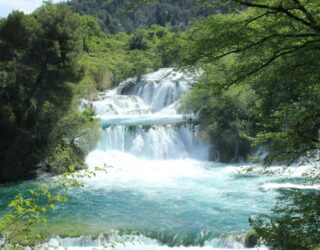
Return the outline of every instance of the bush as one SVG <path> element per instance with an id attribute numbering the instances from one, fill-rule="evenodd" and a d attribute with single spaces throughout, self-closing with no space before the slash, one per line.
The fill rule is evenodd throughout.
<path id="1" fill-rule="evenodd" d="M 129 49 L 132 50 L 144 50 L 148 49 L 148 44 L 145 38 L 145 33 L 143 31 L 139 30 L 140 31 L 135 32 L 132 38 L 129 42 Z"/>
<path id="2" fill-rule="evenodd" d="M 320 191 L 289 191 L 284 193 L 270 216 L 258 216 L 260 217 L 250 219 L 250 223 L 253 228 L 271 250 L 313 250 L 320 245 Z"/>

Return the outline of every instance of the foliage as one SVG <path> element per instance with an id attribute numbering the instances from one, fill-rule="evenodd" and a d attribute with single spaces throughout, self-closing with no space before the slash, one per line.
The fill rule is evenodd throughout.
<path id="1" fill-rule="evenodd" d="M 34 177 L 38 167 L 54 173 L 60 172 L 63 165 L 81 163 L 88 148 L 82 148 L 75 144 L 73 139 L 66 139 L 69 133 L 75 138 L 79 137 L 85 131 L 97 138 L 93 125 L 78 112 L 78 105 L 80 99 L 93 93 L 104 90 L 129 77 L 139 77 L 151 69 L 157 69 L 162 66 L 162 59 L 159 51 L 164 51 L 168 45 L 162 42 L 173 34 L 168 29 L 158 26 L 154 26 L 146 30 L 140 30 L 131 35 L 120 33 L 112 35 L 103 32 L 99 22 L 93 16 L 81 16 L 72 12 L 65 4 L 53 5 L 50 1 L 30 15 L 26 15 L 20 12 L 12 12 L 8 18 L 0 20 L 0 94 L 1 98 L 0 153 L 3 160 L 0 164 L 0 182 L 7 182 Z M 168 58 L 166 64 L 171 63 Z"/>
<path id="2" fill-rule="evenodd" d="M 197 0 L 173 0 L 169 1 L 165 0 L 152 1 L 140 0 L 125 0 L 121 1 L 115 0 L 84 0 L 73 0 L 68 3 L 74 11 L 84 15 L 90 15 L 96 17 L 104 29 L 112 34 L 119 32 L 133 33 L 138 29 L 144 29 L 149 28 L 153 25 L 167 26 L 171 27 L 175 31 L 185 30 L 187 28 L 191 26 L 191 22 L 193 18 L 201 18 L 208 15 L 213 12 L 196 4 Z"/>
<path id="3" fill-rule="evenodd" d="M 5 245 L 15 244 L 32 245 L 42 240 L 43 236 L 40 234 L 34 234 L 33 229 L 37 224 L 46 223 L 47 220 L 46 215 L 47 211 L 54 210 L 60 204 L 67 202 L 67 197 L 68 191 L 77 188 L 81 188 L 84 184 L 81 180 L 93 177 L 96 173 L 94 171 L 90 171 L 83 166 L 81 171 L 79 171 L 79 166 L 71 166 L 60 175 L 51 179 L 45 179 L 40 182 L 36 182 L 33 188 L 24 193 L 19 193 L 12 199 L 8 205 L 9 211 L 0 218 L 0 232 L 5 240 Z M 106 171 L 106 169 L 99 168 L 95 168 L 95 171 Z"/>
<path id="4" fill-rule="evenodd" d="M 148 45 L 146 41 L 145 40 L 145 35 L 143 31 L 139 30 L 135 32 L 133 36 L 129 42 L 129 49 L 132 50 L 136 49 L 141 50 L 146 50 L 148 47 Z"/>
<path id="5" fill-rule="evenodd" d="M 75 121 L 69 120 L 69 126 L 66 122 L 66 114 L 72 114 L 81 117 L 73 104 L 74 91 L 77 83 L 83 74 L 79 61 L 82 47 L 81 35 L 79 31 L 80 23 L 79 17 L 70 11 L 66 5 L 53 5 L 49 2 L 29 16 L 17 11 L 11 13 L 8 18 L 2 20 L 0 28 L 0 113 L 1 120 L 0 127 L 0 155 L 2 160 L 0 164 L 0 182 L 8 182 L 33 177 L 38 166 L 45 165 L 47 157 L 51 158 L 53 150 L 50 151 L 49 157 L 46 153 L 52 148 L 60 148 L 54 152 L 57 158 L 63 153 L 69 158 L 74 158 L 75 146 L 64 140 L 66 134 L 60 130 L 58 136 L 56 127 L 59 122 L 64 121 L 65 127 L 80 133 L 80 128 L 85 120 L 78 119 L 79 124 L 75 125 Z M 68 163 L 77 163 L 80 161 L 68 161 Z M 45 166 L 53 168 L 55 166 Z"/>
<path id="6" fill-rule="evenodd" d="M 95 114 L 95 111 L 91 109 L 85 109 L 82 113 L 74 112 L 66 115 L 59 120 L 49 136 L 49 145 L 45 152 L 46 161 L 45 164 L 51 168 L 46 170 L 51 173 L 62 173 L 65 171 L 65 167 L 73 164 L 77 164 L 80 166 L 84 161 L 86 154 L 90 152 L 94 147 L 100 136 L 97 120 L 94 118 Z"/>
<path id="7" fill-rule="evenodd" d="M 249 85 L 245 85 L 233 86 L 220 95 L 215 95 L 209 87 L 208 89 L 208 83 L 213 77 L 217 79 L 221 76 L 219 69 L 225 67 L 223 64 L 218 67 L 207 67 L 205 72 L 198 82 L 194 87 L 191 92 L 184 97 L 181 109 L 186 110 L 192 110 L 199 113 L 199 119 L 202 129 L 210 140 L 214 147 L 211 153 L 211 158 L 223 162 L 237 162 L 241 160 L 245 160 L 250 150 L 250 143 L 247 139 L 242 137 L 243 133 L 250 135 L 254 135 L 254 109 L 257 104 L 257 98 L 255 93 Z"/>
<path id="8" fill-rule="evenodd" d="M 158 26 L 153 26 L 149 29 L 140 30 L 131 35 L 123 33 L 118 33 L 114 35 L 103 34 L 99 36 L 95 36 L 91 37 L 86 44 L 86 49 L 87 53 L 83 53 L 79 63 L 85 67 L 85 77 L 79 86 L 86 86 L 90 85 L 93 93 L 97 90 L 104 90 L 130 77 L 138 77 L 144 74 L 149 70 L 154 70 L 164 66 L 163 57 L 160 51 L 165 51 L 170 45 L 164 42 L 174 35 L 174 33 L 165 28 Z M 170 57 L 166 61 L 166 65 L 168 65 L 173 61 Z"/>
<path id="9" fill-rule="evenodd" d="M 220 134 L 228 132 L 233 121 L 247 126 L 236 126 L 235 135 L 251 141 L 252 146 L 268 149 L 268 156 L 263 160 L 265 164 L 285 164 L 313 162 L 315 165 L 319 164 L 319 132 L 320 124 L 319 115 L 320 91 L 319 86 L 320 76 L 319 69 L 320 4 L 316 1 L 292 0 L 251 1 L 241 0 L 222 1 L 204 1 L 211 7 L 233 2 L 233 13 L 225 15 L 213 15 L 196 23 L 192 29 L 178 39 L 176 57 L 179 65 L 206 68 L 210 66 L 209 71 L 205 70 L 203 80 L 198 83 L 187 98 L 187 102 L 197 103 L 196 111 L 199 111 L 202 124 L 209 131 L 213 128 L 220 128 Z M 319 245 L 319 204 L 320 198 L 318 192 L 308 192 L 302 193 L 294 191 L 284 195 L 270 216 L 261 216 L 250 221 L 252 226 L 268 247 L 275 250 L 316 249 Z M 244 109 L 237 109 L 241 99 L 245 101 Z M 237 88 L 244 91 L 238 98 L 234 91 Z M 225 97 L 233 93 L 236 102 Z M 318 169 L 313 174 L 315 178 L 319 178 Z M 217 125 L 221 116 L 224 123 Z"/>
<path id="10" fill-rule="evenodd" d="M 305 192 L 297 191 L 291 191 L 284 194 L 284 195 L 272 212 L 271 216 L 261 216 L 250 220 L 251 225 L 259 236 L 262 237 L 266 244 L 273 250 L 313 250 L 320 245 L 320 234 L 319 230 L 320 226 L 320 192 L 304 191 Z"/>
<path id="11" fill-rule="evenodd" d="M 180 65 L 194 65 L 202 67 L 207 64 L 220 65 L 225 65 L 220 71 L 218 77 L 211 75 L 207 85 L 213 96 L 224 95 L 228 88 L 235 85 L 239 86 L 248 85 L 255 93 L 259 102 L 255 107 L 253 120 L 255 125 L 254 137 L 250 138 L 257 147 L 262 146 L 270 151 L 264 162 L 270 164 L 274 162 L 290 164 L 300 159 L 315 159 L 319 146 L 318 131 L 320 127 L 319 112 L 320 95 L 319 82 L 319 29 L 320 25 L 319 14 L 320 4 L 316 2 L 288 0 L 284 1 L 275 0 L 269 1 L 250 1 L 232 0 L 228 2 L 243 4 L 247 9 L 226 15 L 213 15 L 196 23 L 192 29 L 177 43 L 180 50 Z M 223 60 L 231 56 L 235 58 L 226 65 Z M 248 120 L 244 116 L 244 121 Z"/>

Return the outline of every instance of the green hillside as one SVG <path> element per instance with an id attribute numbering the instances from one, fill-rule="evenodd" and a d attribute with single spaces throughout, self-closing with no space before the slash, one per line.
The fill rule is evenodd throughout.
<path id="1" fill-rule="evenodd" d="M 105 1 L 99 0 L 72 0 L 69 3 L 73 10 L 83 15 L 91 15 L 97 18 L 100 22 L 104 29 L 111 33 L 115 33 L 121 31 L 130 32 L 130 33 L 139 28 L 148 28 L 154 24 L 171 27 L 176 31 L 184 30 L 190 26 L 193 19 L 197 18 L 202 18 L 209 15 L 212 11 L 198 5 L 195 0 L 166 0 L 154 1 L 145 5 L 137 4 L 138 0 L 130 1 L 120 0 L 122 1 L 114 0 Z"/>

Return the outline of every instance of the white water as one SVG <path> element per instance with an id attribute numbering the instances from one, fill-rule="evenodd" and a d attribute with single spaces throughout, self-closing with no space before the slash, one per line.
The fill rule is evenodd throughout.
<path id="1" fill-rule="evenodd" d="M 147 250 L 201 250 L 244 249 L 243 239 L 236 239 L 235 235 L 243 234 L 250 228 L 247 222 L 250 216 L 261 213 L 268 213 L 273 204 L 279 188 L 292 188 L 285 177 L 249 176 L 238 172 L 239 166 L 207 162 L 210 146 L 199 138 L 198 127 L 192 123 L 196 118 L 191 115 L 186 116 L 178 113 L 176 109 L 180 99 L 197 77 L 190 74 L 175 72 L 171 69 L 164 69 L 148 75 L 138 82 L 130 79 L 120 84 L 118 88 L 101 94 L 93 102 L 85 101 L 81 104 L 95 107 L 103 129 L 103 135 L 96 149 L 88 155 L 86 162 L 90 168 L 97 166 L 109 166 L 107 175 L 98 171 L 96 177 L 86 180 L 86 186 L 82 192 L 75 192 L 65 208 L 55 218 L 58 222 L 67 218 L 75 225 L 79 223 L 108 231 L 125 229 L 130 232 L 128 237 L 115 234 L 111 238 L 101 236 L 96 239 L 86 236 L 78 238 L 53 238 L 48 245 L 65 246 L 69 249 L 91 249 L 100 247 L 113 241 L 125 241 L 125 245 L 117 245 L 114 249 Z"/>
<path id="2" fill-rule="evenodd" d="M 215 245 L 219 245 L 219 240 L 210 241 L 205 243 L 205 245 L 201 247 L 197 246 L 185 247 L 181 246 L 177 247 L 169 247 L 164 245 L 160 245 L 158 241 L 142 236 L 120 236 L 115 234 L 106 238 L 102 235 L 101 235 L 94 239 L 87 236 L 83 236 L 79 238 L 62 238 L 58 237 L 51 240 L 46 245 L 46 247 L 59 249 L 64 249 L 63 246 L 74 246 L 72 247 L 68 247 L 69 250 L 75 250 L 80 249 L 84 250 L 89 249 L 105 249 L 126 250 L 191 250 L 225 250 L 225 247 L 218 247 Z M 250 250 L 245 248 L 239 243 L 229 242 L 229 248 L 232 244 L 233 250 Z M 267 248 L 263 247 L 259 247 L 252 250 L 267 250 Z"/>
<path id="3" fill-rule="evenodd" d="M 191 74 L 179 72 L 176 72 L 171 69 L 163 69 L 156 72 L 149 74 L 144 77 L 143 81 L 137 84 L 132 78 L 122 83 L 117 90 L 117 94 L 132 95 L 139 96 L 143 100 L 145 104 L 149 105 L 157 112 L 179 100 L 184 93 L 188 90 L 195 79 L 195 76 Z"/>
<path id="4" fill-rule="evenodd" d="M 98 146 L 97 151 L 107 152 L 115 150 L 129 153 L 135 156 L 150 159 L 184 159 L 188 158 L 206 160 L 208 159 L 209 145 L 201 141 L 198 136 L 198 127 L 192 124 L 186 123 L 195 120 L 193 116 L 185 116 L 176 112 L 176 106 L 182 95 L 188 90 L 196 78 L 192 75 L 174 71 L 171 69 L 164 69 L 148 75 L 138 82 L 134 79 L 130 79 L 122 83 L 115 89 L 99 95 L 98 100 L 90 103 L 85 101 L 84 104 L 94 106 L 102 123 L 103 131 L 103 137 Z"/>

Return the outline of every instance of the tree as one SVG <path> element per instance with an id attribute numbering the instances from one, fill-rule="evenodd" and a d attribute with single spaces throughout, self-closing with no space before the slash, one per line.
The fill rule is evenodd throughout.
<path id="1" fill-rule="evenodd" d="M 132 38 L 129 42 L 129 49 L 132 50 L 136 50 L 134 49 L 141 50 L 146 50 L 148 47 L 148 45 L 146 41 L 145 40 L 145 32 L 144 34 L 143 30 L 139 30 L 135 32 Z"/>
<path id="2" fill-rule="evenodd" d="M 256 146 L 268 147 L 269 153 L 264 162 L 270 164 L 274 162 L 290 164 L 302 158 L 309 159 L 316 156 L 319 145 L 318 131 L 320 127 L 319 88 L 320 75 L 318 70 L 320 51 L 319 14 L 320 4 L 316 2 L 291 0 L 281 1 L 277 0 L 269 1 L 245 1 L 232 0 L 228 2 L 246 6 L 245 10 L 236 11 L 227 15 L 214 15 L 196 23 L 185 38 L 180 41 L 182 65 L 195 65 L 199 67 L 209 63 L 217 65 L 221 64 L 225 58 L 233 58 L 222 72 L 223 76 L 218 79 L 211 78 L 211 83 L 206 85 L 215 95 L 219 95 L 232 86 L 237 85 L 249 84 L 258 96 L 259 102 L 256 111 L 255 135 L 251 138 Z M 215 1 L 216 5 L 226 1 Z"/>
<path id="3" fill-rule="evenodd" d="M 29 47 L 31 42 L 31 37 L 30 35 L 37 24 L 35 19 L 31 16 L 26 16 L 23 12 L 17 11 L 13 11 L 8 17 L 1 25 L 0 38 L 1 36 L 1 48 L 0 46 L 1 54 L 1 60 L 11 60 L 14 58 L 18 59 Z"/>
<path id="4" fill-rule="evenodd" d="M 255 92 L 247 85 L 233 86 L 218 96 L 213 93 L 207 88 L 207 84 L 212 77 L 219 78 L 219 68 L 213 67 L 208 67 L 209 73 L 204 75 L 193 88 L 191 92 L 186 94 L 181 105 L 180 109 L 185 110 L 192 110 L 199 113 L 199 120 L 203 131 L 205 131 L 205 135 L 214 146 L 211 152 L 211 160 L 217 160 L 223 162 L 236 162 L 246 160 L 250 150 L 250 143 L 246 138 L 242 138 L 241 134 L 253 135 L 254 127 L 254 109 L 256 105 L 257 99 Z"/>
<path id="5" fill-rule="evenodd" d="M 233 106 L 233 102 L 223 103 L 226 95 L 235 88 L 247 89 L 253 93 L 256 99 L 250 109 L 246 108 L 247 116 L 243 115 L 243 110 L 234 111 L 240 119 L 241 123 L 252 123 L 249 132 L 239 126 L 236 132 L 238 136 L 251 141 L 253 146 L 262 147 L 268 150 L 268 156 L 263 160 L 265 164 L 286 164 L 311 162 L 319 165 L 320 91 L 320 73 L 319 69 L 320 47 L 320 3 L 316 1 L 290 0 L 252 1 L 238 0 L 228 1 L 203 1 L 211 7 L 231 3 L 232 13 L 225 15 L 215 15 L 198 22 L 194 26 L 185 36 L 181 36 L 178 44 L 180 65 L 200 67 L 204 69 L 205 82 L 200 81 L 193 89 L 190 95 L 200 99 L 196 92 L 205 93 L 205 100 L 199 103 L 197 109 L 200 113 L 202 124 L 209 128 L 220 121 L 216 111 L 221 109 L 228 114 L 224 125 L 220 126 L 221 131 L 227 131 L 235 118 L 228 119 L 230 112 L 228 108 Z M 261 216 L 250 220 L 251 225 L 269 248 L 276 250 L 303 249 L 310 250 L 319 247 L 319 199 L 319 191 L 303 193 L 295 191 L 282 197 L 270 216 Z M 319 179 L 319 167 L 312 172 L 312 178 Z M 216 100 L 216 105 L 212 105 L 206 100 Z"/>
<path id="6" fill-rule="evenodd" d="M 74 11 L 83 15 L 91 15 L 98 19 L 104 30 L 112 34 L 119 32 L 133 33 L 138 29 L 145 29 L 150 27 L 153 25 L 170 26 L 173 30 L 178 31 L 185 30 L 190 27 L 191 22 L 193 18 L 202 18 L 211 14 L 214 10 L 205 8 L 196 4 L 197 0 L 160 0 L 156 1 L 150 0 L 124 0 L 120 1 L 116 0 L 105 0 L 101 1 L 95 0 L 73 0 L 68 2 L 68 4 Z"/>
<path id="7" fill-rule="evenodd" d="M 61 142 L 51 140 L 51 135 L 58 122 L 72 109 L 71 103 L 73 96 L 72 82 L 78 82 L 81 77 L 82 69 L 78 63 L 82 47 L 82 38 L 79 31 L 80 25 L 79 16 L 75 14 L 64 4 L 55 5 L 48 3 L 37 10 L 34 14 L 26 15 L 21 12 L 13 12 L 5 19 L 1 21 L 0 30 L 0 78 L 1 82 L 0 93 L 0 138 L 1 142 L 0 153 L 2 160 L 0 164 L 0 182 L 7 182 L 28 178 L 35 176 L 37 167 L 46 161 L 46 148 L 61 144 Z"/>

